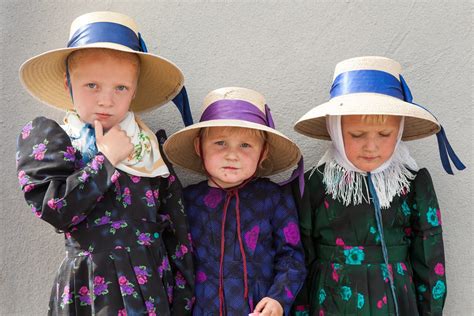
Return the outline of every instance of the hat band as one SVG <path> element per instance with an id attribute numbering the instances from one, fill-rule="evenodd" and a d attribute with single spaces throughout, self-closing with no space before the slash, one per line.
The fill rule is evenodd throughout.
<path id="1" fill-rule="evenodd" d="M 105 42 L 119 44 L 128 47 L 134 51 L 145 52 L 147 51 L 146 47 L 140 35 L 137 36 L 134 31 L 124 25 L 110 22 L 98 22 L 84 25 L 78 29 L 76 31 L 68 42 L 67 47 L 79 47 L 94 43 Z"/>
<path id="2" fill-rule="evenodd" d="M 201 115 L 200 122 L 223 119 L 228 120 L 240 120 L 263 125 L 274 128 L 274 125 L 268 105 L 265 105 L 266 114 L 262 113 L 256 106 L 249 102 L 242 100 L 234 100 L 226 99 L 224 100 L 219 100 L 214 102 L 207 107 Z"/>
<path id="3" fill-rule="evenodd" d="M 342 73 L 337 76 L 334 81 L 331 88 L 330 94 L 332 98 L 342 95 L 357 93 L 375 93 L 388 95 L 399 99 L 407 101 L 405 95 L 401 82 L 395 77 L 387 72 L 376 70 L 355 70 Z"/>

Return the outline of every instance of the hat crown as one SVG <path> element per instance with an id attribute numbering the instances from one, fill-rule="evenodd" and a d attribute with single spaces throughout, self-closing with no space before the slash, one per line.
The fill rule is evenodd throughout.
<path id="1" fill-rule="evenodd" d="M 226 87 L 214 90 L 207 94 L 203 102 L 202 112 L 204 112 L 207 107 L 217 101 L 230 100 L 242 100 L 252 104 L 257 108 L 263 113 L 265 113 L 265 106 L 266 102 L 264 96 L 258 92 L 250 89 L 238 87 Z"/>
<path id="2" fill-rule="evenodd" d="M 365 56 L 363 57 L 358 57 L 345 60 L 340 62 L 336 65 L 333 80 L 339 75 L 346 72 L 360 70 L 376 70 L 385 72 L 390 74 L 398 79 L 401 73 L 402 69 L 401 65 L 396 61 L 389 58 L 377 56 Z"/>
<path id="3" fill-rule="evenodd" d="M 119 24 L 127 27 L 130 29 L 138 36 L 138 29 L 137 25 L 133 19 L 126 15 L 120 13 L 108 11 L 100 11 L 96 12 L 92 12 L 84 14 L 78 17 L 72 22 L 70 30 L 69 39 L 71 39 L 78 29 L 86 25 L 99 22 L 106 22 Z"/>

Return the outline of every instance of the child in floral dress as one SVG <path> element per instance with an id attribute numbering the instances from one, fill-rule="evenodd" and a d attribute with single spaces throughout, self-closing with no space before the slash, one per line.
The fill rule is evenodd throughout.
<path id="1" fill-rule="evenodd" d="M 411 102 L 411 94 L 402 76 L 400 64 L 390 59 L 381 57 L 361 57 L 343 61 L 336 66 L 330 101 L 314 108 L 304 115 L 295 125 L 295 130 L 310 137 L 332 140 L 331 145 L 316 167 L 306 173 L 304 196 L 299 206 L 300 226 L 308 270 L 308 278 L 295 303 L 295 315 L 441 315 L 446 297 L 446 277 L 440 211 L 432 181 L 427 170 L 418 167 L 403 140 L 414 140 L 437 133 L 444 166 L 452 174 L 448 156 L 460 171 L 464 167 L 452 150 L 436 118 L 424 108 Z M 299 193 L 295 185 L 295 195 Z"/>
<path id="2" fill-rule="evenodd" d="M 263 96 L 259 93 L 250 89 L 230 87 L 213 90 L 206 96 L 200 122 L 184 129 L 171 136 L 163 146 L 171 162 L 207 176 L 207 180 L 186 188 L 184 192 L 186 208 L 189 216 L 195 257 L 196 277 L 196 301 L 192 315 L 229 315 L 242 316 L 250 313 L 266 315 L 287 315 L 296 295 L 303 283 L 305 276 L 303 252 L 301 245 L 296 210 L 291 193 L 262 176 L 278 173 L 293 166 L 300 158 L 299 148 L 286 137 L 274 129 L 270 113 Z"/>
<path id="3" fill-rule="evenodd" d="M 124 15 L 111 12 L 93 12 L 79 17 L 72 23 L 69 47 L 48 52 L 28 60 L 21 67 L 21 79 L 27 90 L 38 99 L 52 106 L 68 111 L 62 125 L 44 117 L 38 117 L 24 127 L 18 140 L 17 164 L 19 181 L 27 202 L 34 214 L 52 225 L 65 236 L 66 256 L 59 269 L 52 290 L 49 306 L 49 315 L 187 315 L 192 311 L 194 276 L 187 220 L 182 203 L 182 188 L 171 167 L 164 159 L 157 138 L 134 113 L 162 105 L 179 93 L 183 83 L 182 73 L 174 64 L 158 56 L 146 53 L 146 48 L 133 20 Z"/>

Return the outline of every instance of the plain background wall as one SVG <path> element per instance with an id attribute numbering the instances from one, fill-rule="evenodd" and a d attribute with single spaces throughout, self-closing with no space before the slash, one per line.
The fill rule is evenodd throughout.
<path id="1" fill-rule="evenodd" d="M 137 22 L 150 51 L 173 60 L 183 70 L 195 120 L 199 117 L 202 98 L 212 89 L 233 85 L 256 89 L 265 95 L 279 129 L 297 142 L 303 151 L 307 168 L 316 163 L 328 144 L 310 139 L 292 131 L 293 123 L 310 108 L 327 100 L 335 64 L 343 59 L 365 55 L 380 55 L 390 57 L 400 62 L 404 68 L 404 75 L 414 95 L 414 101 L 428 107 L 441 121 L 453 146 L 469 169 L 452 177 L 443 172 L 439 159 L 435 136 L 410 143 L 413 156 L 431 172 L 442 209 L 447 262 L 448 292 L 446 315 L 473 315 L 473 242 L 472 224 L 473 186 L 472 33 L 472 1 L 281 1 L 110 1 L 26 1 L 0 0 L 1 37 L 0 136 L 1 181 L 0 230 L 0 315 L 45 315 L 55 273 L 64 255 L 62 236 L 55 233 L 52 227 L 32 216 L 18 187 L 15 166 L 15 151 L 16 137 L 24 124 L 39 114 L 61 121 L 62 113 L 37 102 L 22 87 L 18 77 L 18 67 L 28 58 L 51 49 L 64 47 L 69 35 L 69 27 L 74 18 L 86 12 L 101 10 L 112 10 L 131 15 Z M 181 121 L 171 104 L 146 115 L 144 119 L 152 129 L 163 128 L 170 134 L 182 127 Z M 178 169 L 185 186 L 198 178 Z"/>

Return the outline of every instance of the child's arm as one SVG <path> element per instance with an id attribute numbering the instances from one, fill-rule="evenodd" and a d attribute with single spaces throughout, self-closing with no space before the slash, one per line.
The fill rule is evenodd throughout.
<path id="1" fill-rule="evenodd" d="M 37 216 L 48 222 L 56 228 L 65 231 L 72 225 L 76 224 L 83 220 L 95 206 L 97 201 L 112 184 L 111 179 L 115 169 L 105 156 L 99 153 L 86 166 L 78 167 L 78 158 L 69 137 L 57 123 L 43 117 L 39 117 L 26 125 L 18 139 L 17 150 L 17 168 L 19 181 L 27 202 Z"/>
<path id="2" fill-rule="evenodd" d="M 190 315 L 193 302 L 194 302 L 194 272 L 191 241 L 188 222 L 183 203 L 182 187 L 171 166 L 168 162 L 163 152 L 161 152 L 166 162 L 170 172 L 170 176 L 166 179 L 162 179 L 160 190 L 161 206 L 160 214 L 169 218 L 171 225 L 163 233 L 163 238 L 168 254 L 175 279 L 175 283 L 173 291 L 173 300 L 171 306 L 172 315 Z"/>
<path id="3" fill-rule="evenodd" d="M 291 307 L 297 294 L 302 286 L 306 276 L 306 271 L 304 263 L 304 256 L 299 233 L 297 212 L 293 197 L 290 192 L 288 187 L 282 188 L 278 187 L 275 191 L 270 193 L 277 198 L 273 199 L 274 215 L 272 219 L 274 246 L 276 250 L 274 264 L 274 282 L 268 291 L 267 296 L 277 301 L 282 305 L 285 315 L 288 315 Z"/>
<path id="4" fill-rule="evenodd" d="M 323 202 L 324 194 L 324 186 L 322 182 L 322 176 L 318 169 L 312 173 L 311 179 L 308 178 L 312 171 L 305 172 L 305 185 L 303 197 L 301 197 L 298 179 L 290 183 L 298 212 L 299 224 L 301 239 L 305 255 L 305 263 L 308 273 L 308 275 L 303 286 L 296 297 L 292 310 L 292 315 L 308 315 L 310 310 L 310 296 L 309 292 L 311 287 L 309 275 L 310 268 L 312 264 L 316 259 L 315 247 L 313 243 L 313 238 L 312 227 L 314 220 L 314 209 Z"/>
<path id="5" fill-rule="evenodd" d="M 414 181 L 415 198 L 412 217 L 412 242 L 410 248 L 410 259 L 413 270 L 415 287 L 417 295 L 418 308 L 420 315 L 442 315 L 443 308 L 446 296 L 446 287 L 445 264 L 440 212 L 436 196 L 430 175 L 426 169 L 420 169 Z"/>

